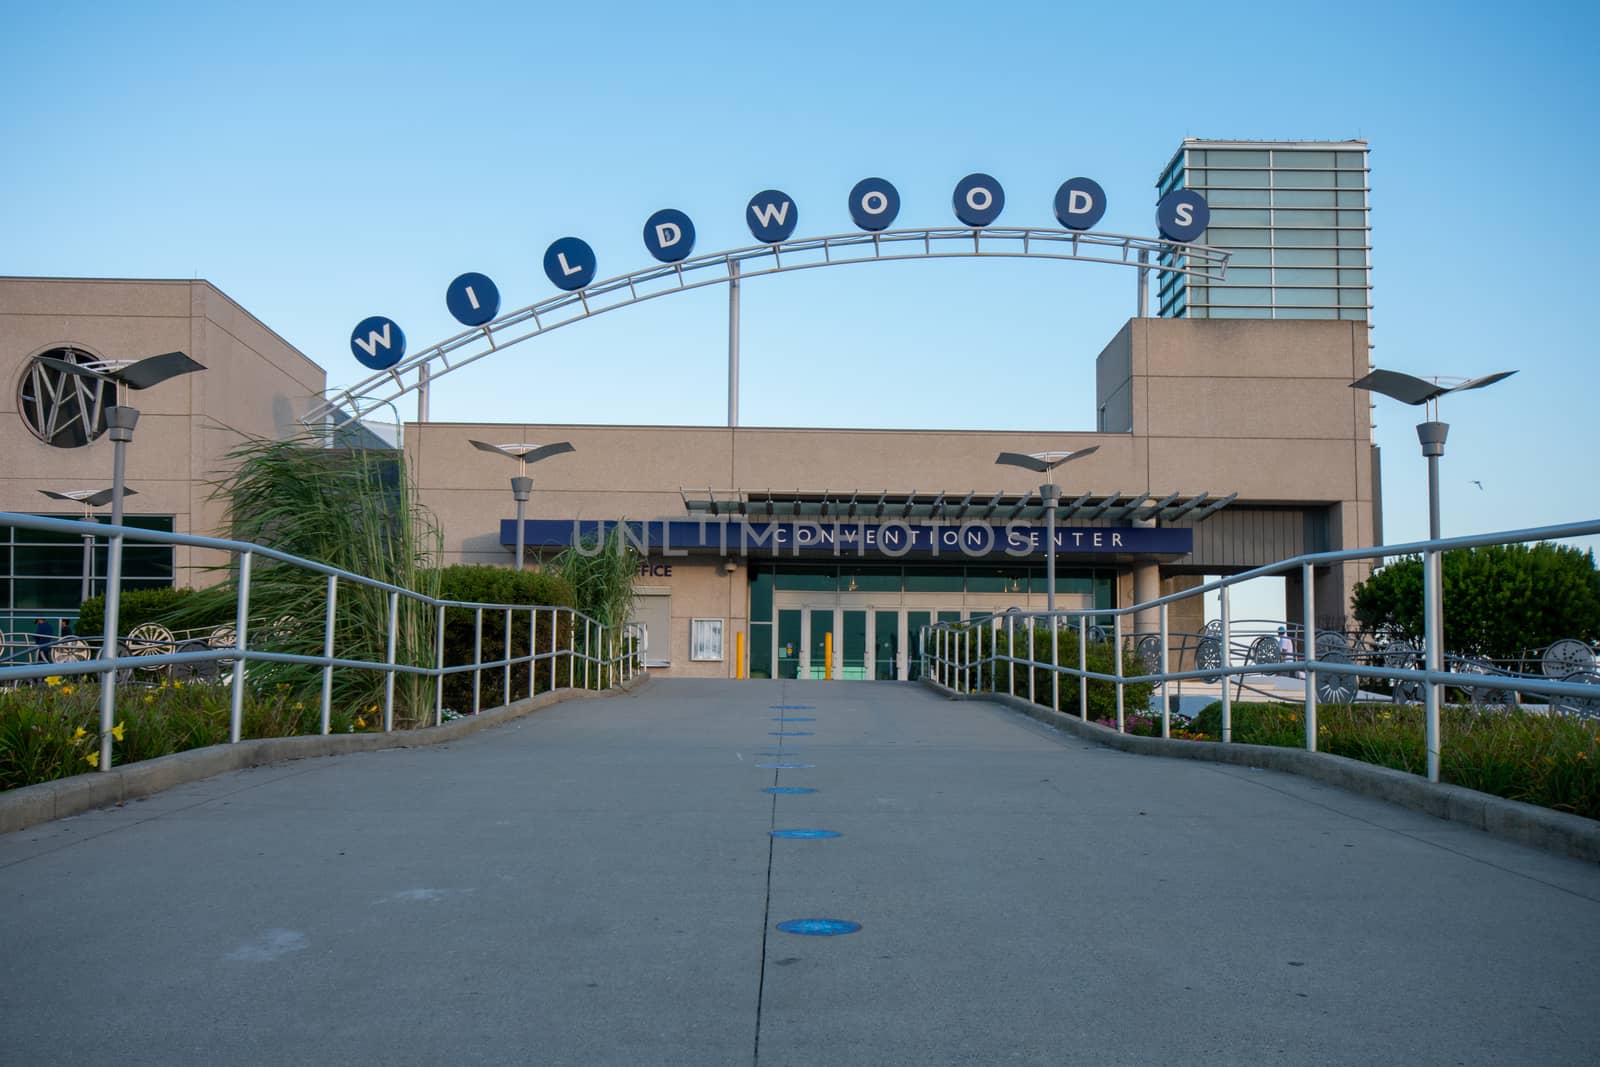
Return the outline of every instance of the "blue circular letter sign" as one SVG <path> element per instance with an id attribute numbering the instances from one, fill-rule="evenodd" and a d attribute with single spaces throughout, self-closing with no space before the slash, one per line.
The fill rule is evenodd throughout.
<path id="1" fill-rule="evenodd" d="M 558 288 L 568 291 L 583 289 L 594 280 L 597 263 L 593 250 L 587 243 L 577 237 L 564 237 L 552 243 L 545 253 L 543 263 L 546 274 Z"/>
<path id="2" fill-rule="evenodd" d="M 1106 196 L 1101 186 L 1093 180 L 1085 177 L 1073 177 L 1061 185 L 1054 199 L 1055 214 L 1063 227 L 1074 230 L 1086 230 L 1092 228 L 1103 216 L 1107 207 Z"/>
<path id="3" fill-rule="evenodd" d="M 403 332 L 397 323 L 385 316 L 371 316 L 359 322 L 351 334 L 351 349 L 356 359 L 365 366 L 375 370 L 385 370 L 395 365 L 403 358 L 406 344 Z"/>
<path id="4" fill-rule="evenodd" d="M 953 199 L 954 212 L 959 221 L 968 226 L 983 227 L 990 225 L 998 218 L 1004 205 L 1004 193 L 999 183 L 991 176 L 980 173 L 974 173 L 962 179 L 955 188 Z"/>
<path id="5" fill-rule="evenodd" d="M 652 214 L 646 221 L 643 232 L 644 244 L 652 256 L 662 262 L 675 262 L 683 260 L 691 254 L 695 241 L 695 229 L 693 223 L 685 213 L 674 209 L 663 209 Z"/>
<path id="6" fill-rule="evenodd" d="M 446 295 L 447 308 L 458 321 L 467 326 L 481 326 L 491 321 L 498 315 L 500 295 L 494 282 L 482 273 L 470 272 L 459 276 L 450 283 Z"/>
<path id="7" fill-rule="evenodd" d="M 1160 200 L 1157 209 L 1157 225 L 1161 236 L 1167 240 L 1182 243 L 1193 242 L 1204 232 L 1209 223 L 1209 208 L 1205 200 L 1199 193 L 1184 188 L 1170 192 Z"/>
<path id="8" fill-rule="evenodd" d="M 862 180 L 855 185 L 849 195 L 848 207 L 852 220 L 859 229 L 870 231 L 880 231 L 889 227 L 896 217 L 900 206 L 900 198 L 894 186 L 885 179 L 870 177 Z"/>
<path id="9" fill-rule="evenodd" d="M 777 190 L 765 190 L 752 197 L 747 207 L 747 223 L 756 240 L 765 244 L 776 244 L 788 240 L 798 225 L 798 208 L 786 194 Z"/>

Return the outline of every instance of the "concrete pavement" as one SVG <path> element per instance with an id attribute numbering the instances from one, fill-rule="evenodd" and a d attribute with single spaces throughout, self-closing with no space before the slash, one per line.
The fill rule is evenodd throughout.
<path id="1" fill-rule="evenodd" d="M 237 771 L 125 805 L 0 836 L 1 1063 L 646 1064 L 1593 1063 L 1600 1045 L 1600 869 L 1274 771 L 1129 755 L 1058 733 L 1012 710 L 893 683 L 655 682 L 629 697 L 563 704 L 447 745 L 354 754 Z M 808 938 L 775 930 L 781 920 L 817 916 L 861 923 L 855 934 Z M 832 829 L 839 838 L 772 839 L 771 829 Z M 818 791 L 771 796 L 771 785 Z"/>

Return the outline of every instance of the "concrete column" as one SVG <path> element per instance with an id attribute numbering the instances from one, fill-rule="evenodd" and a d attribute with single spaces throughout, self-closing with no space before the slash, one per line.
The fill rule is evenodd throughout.
<path id="1" fill-rule="evenodd" d="M 1142 603 L 1160 597 L 1160 570 L 1158 562 L 1151 560 L 1138 560 L 1132 564 L 1133 588 L 1133 603 Z M 1134 633 L 1141 635 L 1159 633 L 1159 609 L 1148 609 L 1134 613 Z M 1155 519 L 1134 520 L 1133 526 L 1148 528 L 1155 526 Z"/>

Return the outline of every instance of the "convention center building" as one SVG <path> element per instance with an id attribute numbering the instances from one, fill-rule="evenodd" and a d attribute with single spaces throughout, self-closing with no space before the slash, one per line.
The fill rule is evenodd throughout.
<path id="1" fill-rule="evenodd" d="M 1381 543 L 1378 465 L 1367 394 L 1349 387 L 1371 369 L 1367 155 L 1365 143 L 1186 141 L 1159 176 L 1158 195 L 1192 188 L 1209 202 L 1209 227 L 1195 243 L 1227 251 L 1227 272 L 1180 272 L 1169 257 L 1150 262 L 1157 314 L 1129 318 L 1097 354 L 1094 432 L 973 431 L 749 427 L 445 423 L 426 418 L 427 365 L 417 365 L 419 418 L 403 426 L 402 446 L 421 502 L 441 521 L 445 561 L 511 566 L 519 542 L 529 563 L 624 523 L 622 536 L 642 550 L 634 612 L 652 669 L 683 677 L 914 678 L 917 630 L 930 621 L 1045 607 L 1047 505 L 1056 511 L 1056 606 L 1077 609 L 1122 606 L 1298 554 Z M 108 487 L 112 462 L 103 409 L 114 402 L 109 383 L 63 372 L 38 357 L 90 364 L 183 350 L 206 368 L 135 395 L 141 415 L 127 458 L 129 524 L 225 537 L 212 485 L 241 436 L 285 436 L 330 410 L 325 371 L 208 282 L 0 278 L 0 510 L 78 518 L 106 511 L 48 495 Z M 82 594 L 83 556 L 79 541 L 0 526 L 0 630 L 29 631 L 34 617 L 71 618 Z M 519 539 L 507 462 L 488 462 L 473 442 L 570 442 L 575 451 L 537 467 Z M 206 552 L 142 548 L 130 552 L 125 569 L 132 585 L 198 584 L 212 579 Z M 1316 568 L 1317 625 L 1341 620 L 1364 564 Z M 1169 619 L 1173 630 L 1199 630 L 1202 605 L 1191 598 Z M 1287 576 L 1283 618 L 1301 623 L 1299 575 Z M 1026 467 L 1027 457 L 1044 454 L 1063 461 L 1046 473 Z M 103 585 L 104 545 L 91 559 L 91 590 Z"/>

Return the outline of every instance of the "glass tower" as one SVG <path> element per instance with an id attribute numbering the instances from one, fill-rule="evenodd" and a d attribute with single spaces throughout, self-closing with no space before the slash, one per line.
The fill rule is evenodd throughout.
<path id="1" fill-rule="evenodd" d="M 1367 142 L 1270 142 L 1185 139 L 1157 181 L 1158 199 L 1173 189 L 1187 188 L 1204 195 L 1211 209 L 1210 226 L 1197 241 L 1231 252 L 1224 282 L 1212 282 L 1166 271 L 1158 276 L 1159 317 L 1176 318 L 1264 318 L 1369 320 L 1371 307 Z"/>

